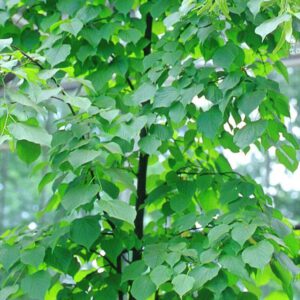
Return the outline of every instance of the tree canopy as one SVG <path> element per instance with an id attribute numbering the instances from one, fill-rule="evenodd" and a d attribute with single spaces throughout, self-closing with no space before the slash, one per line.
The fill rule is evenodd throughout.
<path id="1" fill-rule="evenodd" d="M 232 170 L 223 149 L 236 153 L 255 147 L 263 152 L 275 146 L 278 161 L 291 171 L 296 171 L 298 142 L 285 126 L 285 119 L 289 117 L 289 100 L 280 90 L 277 82 L 268 77 L 271 72 L 277 72 L 288 81 L 288 72 L 281 59 L 287 57 L 300 35 L 300 2 L 294 0 L 272 1 L 256 0 L 151 0 L 92 0 L 0 1 L 0 69 L 1 79 L 0 142 L 5 143 L 27 164 L 41 174 L 39 191 L 51 186 L 51 198 L 37 214 L 37 229 L 20 226 L 7 231 L 0 238 L 0 299 L 129 299 L 293 299 L 292 281 L 298 276 L 299 239 L 288 220 L 274 206 L 271 197 L 249 176 Z"/>

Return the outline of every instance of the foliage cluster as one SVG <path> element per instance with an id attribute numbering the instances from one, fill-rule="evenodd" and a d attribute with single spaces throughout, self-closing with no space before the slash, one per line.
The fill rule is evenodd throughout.
<path id="1" fill-rule="evenodd" d="M 280 92 L 278 83 L 267 77 L 274 69 L 288 80 L 288 74 L 281 60 L 288 55 L 292 43 L 299 38 L 300 26 L 299 1 L 230 0 L 180 1 L 99 0 L 17 1 L 0 1 L 0 67 L 3 89 L 0 120 L 1 142 L 7 142 L 23 161 L 34 166 L 35 171 L 49 170 L 40 180 L 39 191 L 51 184 L 52 195 L 45 207 L 38 214 L 38 219 L 51 212 L 54 216 L 53 223 L 40 222 L 36 230 L 20 227 L 2 234 L 0 247 L 1 285 L 0 299 L 124 299 L 126 294 L 132 299 L 267 299 L 265 285 L 272 284 L 273 290 L 268 299 L 293 299 L 292 281 L 300 273 L 295 260 L 299 252 L 299 242 L 291 226 L 281 213 L 272 206 L 272 200 L 255 181 L 248 176 L 234 172 L 223 154 L 223 149 L 247 152 L 252 144 L 263 152 L 275 146 L 277 159 L 291 171 L 298 167 L 296 152 L 300 146 L 284 125 L 284 119 L 289 117 L 289 99 Z M 48 157 L 41 163 L 35 164 L 43 149 L 48 149 Z M 49 114 L 54 117 L 54 127 L 45 128 Z M 65 87 L 75 84 L 75 88 L 70 90 Z"/>

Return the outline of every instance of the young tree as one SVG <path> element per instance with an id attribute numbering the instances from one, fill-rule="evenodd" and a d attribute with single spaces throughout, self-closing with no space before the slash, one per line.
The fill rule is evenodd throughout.
<path id="1" fill-rule="evenodd" d="M 284 126 L 284 119 L 289 117 L 288 99 L 280 91 L 277 83 L 267 78 L 274 69 L 288 80 L 286 68 L 280 60 L 289 55 L 290 44 L 299 37 L 299 1 L 227 0 L 152 0 L 102 0 L 14 1 L 0 1 L 2 98 L 1 105 L 1 142 L 9 141 L 10 147 L 27 163 L 33 163 L 40 157 L 41 149 L 48 149 L 48 159 L 34 166 L 35 170 L 49 169 L 38 184 L 40 190 L 51 183 L 53 195 L 37 217 L 52 214 L 51 222 L 39 222 L 35 231 L 20 226 L 1 235 L 1 299 L 256 299 L 265 298 L 269 291 L 263 287 L 268 283 L 273 292 L 283 287 L 272 299 L 293 299 L 292 281 L 300 271 L 292 259 L 299 254 L 299 243 L 288 221 L 272 205 L 272 199 L 264 194 L 263 188 L 248 176 L 234 172 L 223 154 L 224 149 L 247 152 L 253 143 L 261 152 L 275 146 L 278 160 L 292 171 L 299 165 L 295 154 L 299 144 Z M 50 114 L 54 120 L 52 126 L 45 126 Z"/>

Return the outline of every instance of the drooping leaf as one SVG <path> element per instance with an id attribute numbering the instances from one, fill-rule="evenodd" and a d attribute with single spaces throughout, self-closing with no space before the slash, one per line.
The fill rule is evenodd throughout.
<path id="1" fill-rule="evenodd" d="M 20 252 L 19 247 L 16 245 L 1 245 L 0 250 L 0 265 L 1 263 L 8 272 L 9 268 L 13 266 L 13 264 L 17 262 L 19 258 Z"/>
<path id="2" fill-rule="evenodd" d="M 197 123 L 198 131 L 202 132 L 207 137 L 212 139 L 216 136 L 217 132 L 223 121 L 223 117 L 222 114 L 219 109 L 215 106 L 209 110 L 205 112 L 201 113 L 197 121 Z"/>
<path id="3" fill-rule="evenodd" d="M 242 96 L 238 103 L 238 106 L 241 111 L 247 115 L 248 115 L 255 109 L 256 109 L 265 97 L 265 91 L 259 91 L 256 91 L 248 93 Z"/>
<path id="4" fill-rule="evenodd" d="M 130 280 L 134 280 L 140 277 L 147 269 L 146 265 L 145 264 L 142 260 L 138 260 L 140 261 L 136 261 L 125 267 L 125 268 L 123 271 L 122 278 L 122 282 L 125 282 Z"/>
<path id="5" fill-rule="evenodd" d="M 76 19 L 69 20 L 61 25 L 61 30 L 65 31 L 70 33 L 76 37 L 82 28 L 83 27 L 83 23 L 78 19 L 74 18 Z"/>
<path id="6" fill-rule="evenodd" d="M 174 87 L 170 86 L 168 87 L 163 87 L 158 90 L 157 91 L 155 94 L 153 106 L 155 107 L 153 108 L 164 107 L 169 107 L 179 96 L 179 91 Z"/>
<path id="7" fill-rule="evenodd" d="M 236 145 L 242 149 L 246 148 L 247 147 L 258 139 L 263 134 L 267 127 L 267 121 L 261 120 L 259 120 L 248 124 L 237 132 L 234 137 L 234 141 Z"/>
<path id="8" fill-rule="evenodd" d="M 262 39 L 265 39 L 266 36 L 275 30 L 278 26 L 284 22 L 288 21 L 291 17 L 289 14 L 285 13 L 283 14 L 268 20 L 259 25 L 255 30 L 255 34 L 256 33 L 262 37 Z"/>
<path id="9" fill-rule="evenodd" d="M 21 260 L 24 264 L 28 264 L 36 267 L 37 269 L 42 262 L 43 262 L 45 254 L 45 248 L 42 246 L 37 246 L 37 247 L 30 249 L 26 250 L 23 252 L 21 252 Z"/>
<path id="10" fill-rule="evenodd" d="M 92 216 L 88 216 L 86 217 L 74 220 L 71 225 L 70 230 L 70 235 L 72 240 L 80 245 L 82 245 L 89 249 L 92 245 L 97 239 L 100 235 L 100 230 L 99 221 L 97 217 Z"/>
<path id="11" fill-rule="evenodd" d="M 134 2 L 133 0 L 124 1 L 120 0 L 116 0 L 115 5 L 117 10 L 124 14 L 128 13 L 132 7 Z"/>
<path id="12" fill-rule="evenodd" d="M 66 59 L 69 55 L 71 51 L 71 46 L 66 44 L 60 46 L 56 46 L 50 49 L 45 51 L 45 55 L 48 61 L 51 65 L 53 67 L 66 60 Z"/>
<path id="13" fill-rule="evenodd" d="M 9 299 L 10 295 L 11 295 L 17 292 L 19 288 L 19 286 L 17 285 L 13 285 L 5 287 L 0 290 L 0 300 L 5 300 Z"/>
<path id="14" fill-rule="evenodd" d="M 49 287 L 50 287 L 51 277 L 47 271 L 39 271 L 37 272 L 26 276 L 21 282 L 21 287 L 24 292 L 31 298 L 29 299 L 35 299 L 39 300 L 40 299 L 44 299 L 45 294 Z"/>
<path id="15" fill-rule="evenodd" d="M 172 283 L 174 287 L 175 292 L 181 297 L 192 289 L 195 282 L 195 279 L 192 277 L 188 275 L 182 274 L 180 274 L 173 278 Z"/>
<path id="16" fill-rule="evenodd" d="M 151 280 L 148 275 L 143 275 L 133 281 L 132 287 L 131 290 L 131 294 L 138 300 L 146 300 L 155 292 L 156 288 L 154 284 Z"/>
<path id="17" fill-rule="evenodd" d="M 100 155 L 99 151 L 83 149 L 79 149 L 70 153 L 68 160 L 70 161 L 70 162 L 74 167 L 78 167 L 93 160 Z"/>
<path id="18" fill-rule="evenodd" d="M 162 284 L 170 280 L 172 273 L 171 269 L 163 265 L 162 265 L 155 267 L 150 274 L 150 277 L 153 282 L 156 286 L 157 288 Z"/>
<path id="19" fill-rule="evenodd" d="M 196 267 L 192 270 L 191 271 L 189 275 L 193 277 L 195 279 L 195 283 L 194 288 L 196 289 L 200 289 L 204 284 L 218 275 L 220 268 L 220 266 L 213 264 L 209 265 L 203 266 L 198 266 Z"/>
<path id="20" fill-rule="evenodd" d="M 18 140 L 16 146 L 17 153 L 20 159 L 29 164 L 37 160 L 41 153 L 41 146 L 38 144 L 33 143 L 26 140 Z"/>
<path id="21" fill-rule="evenodd" d="M 149 246 L 145 247 L 144 254 L 144 260 L 146 264 L 152 268 L 162 264 L 166 258 L 167 256 L 166 249 L 166 245 L 164 244 L 155 244 L 151 245 L 147 245 Z"/>
<path id="22" fill-rule="evenodd" d="M 96 195 L 99 191 L 99 186 L 95 184 L 88 185 L 84 185 L 83 184 L 79 185 L 70 185 L 65 194 L 63 197 L 62 202 L 63 207 L 68 211 L 71 211 L 82 205 L 86 204 L 92 201 L 92 200 Z"/>
<path id="23" fill-rule="evenodd" d="M 11 38 L 7 38 L 5 39 L 0 39 L 0 51 L 1 51 L 6 48 L 9 47 L 10 47 L 11 43 L 12 45 L 13 39 Z"/>
<path id="24" fill-rule="evenodd" d="M 154 95 L 156 91 L 156 88 L 150 83 L 144 83 L 135 91 L 132 97 L 132 99 L 135 104 L 142 103 L 152 98 Z"/>
<path id="25" fill-rule="evenodd" d="M 267 241 L 263 240 L 254 245 L 247 248 L 242 252 L 242 258 L 244 262 L 248 264 L 252 267 L 259 269 L 261 269 L 267 264 L 270 262 L 274 249 L 271 243 Z"/>
<path id="26" fill-rule="evenodd" d="M 118 200 L 111 200 L 102 199 L 101 198 L 100 207 L 103 211 L 107 212 L 109 216 L 118 219 L 128 222 L 128 223 L 133 225 L 136 216 L 136 212 L 134 208 L 128 204 L 122 201 Z"/>
<path id="27" fill-rule="evenodd" d="M 244 224 L 240 223 L 236 225 L 235 225 L 232 231 L 232 238 L 236 241 L 242 246 L 243 246 L 246 241 L 253 235 L 256 229 L 256 225 L 254 224 Z"/>
<path id="28" fill-rule="evenodd" d="M 230 42 L 224 46 L 216 50 L 216 51 L 213 57 L 213 60 L 216 65 L 222 67 L 226 69 L 230 69 L 233 65 L 235 68 L 239 67 L 243 64 L 244 60 L 244 54 L 241 48 Z"/>
<path id="29" fill-rule="evenodd" d="M 208 236 L 208 237 L 210 244 L 212 244 L 221 238 L 227 233 L 229 232 L 230 228 L 230 226 L 226 224 L 222 224 L 214 227 L 209 231 Z"/>
<path id="30" fill-rule="evenodd" d="M 254 17 L 259 13 L 261 4 L 266 0 L 251 0 L 249 1 L 248 1 L 247 5 L 254 16 Z"/>
<path id="31" fill-rule="evenodd" d="M 8 126 L 8 128 L 11 134 L 18 140 L 26 140 L 30 142 L 44 146 L 46 146 L 50 147 L 52 137 L 51 136 L 45 129 L 38 127 L 30 126 L 25 124 L 19 123 L 13 123 Z"/>
<path id="32" fill-rule="evenodd" d="M 161 141 L 157 139 L 154 135 L 149 135 L 145 137 L 144 137 L 139 141 L 139 145 L 142 150 L 146 153 L 150 155 L 154 154 L 155 152 L 161 144 Z"/>
<path id="33" fill-rule="evenodd" d="M 239 277 L 248 280 L 250 280 L 248 273 L 242 260 L 241 257 L 237 256 L 225 255 L 221 257 L 219 261 L 221 265 L 231 273 L 238 276 Z"/>

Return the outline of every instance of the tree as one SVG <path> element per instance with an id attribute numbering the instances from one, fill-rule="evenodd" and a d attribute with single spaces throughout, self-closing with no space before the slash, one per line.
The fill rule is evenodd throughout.
<path id="1" fill-rule="evenodd" d="M 288 73 L 280 59 L 288 56 L 292 41 L 299 38 L 299 1 L 242 1 L 238 0 L 176 1 L 101 0 L 87 1 L 42 1 L 0 2 L 1 37 L 0 44 L 0 63 L 3 89 L 1 117 L 1 142 L 7 142 L 25 163 L 34 165 L 35 171 L 48 168 L 39 185 L 40 190 L 50 184 L 53 192 L 48 202 L 38 215 L 38 226 L 34 231 L 22 226 L 2 234 L 0 256 L 2 284 L 0 299 L 162 299 L 271 299 L 293 299 L 292 281 L 300 272 L 294 261 L 299 251 L 299 241 L 287 219 L 271 205 L 271 199 L 250 176 L 233 171 L 223 154 L 223 149 L 247 152 L 253 143 L 262 152 L 275 145 L 278 160 L 292 171 L 299 165 L 296 156 L 298 143 L 285 127 L 284 119 L 289 117 L 289 99 L 281 93 L 276 82 L 267 77 L 274 69 L 286 78 Z M 40 156 L 42 148 L 46 154 L 43 163 L 34 163 Z M 53 221 L 43 222 L 41 218 L 50 213 Z M 46 126 L 49 116 L 53 119 L 51 126 Z"/>

